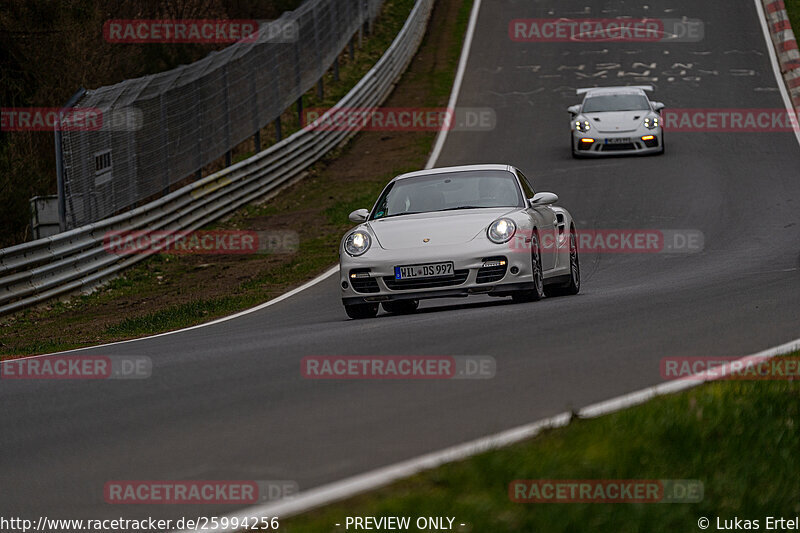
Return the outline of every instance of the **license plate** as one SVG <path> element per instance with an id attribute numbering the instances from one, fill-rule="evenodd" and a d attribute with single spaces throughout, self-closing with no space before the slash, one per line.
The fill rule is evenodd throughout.
<path id="1" fill-rule="evenodd" d="M 454 266 L 453 262 L 444 262 L 442 263 L 435 263 L 395 267 L 395 279 L 399 280 L 403 279 L 420 278 L 450 277 L 454 276 Z"/>
<path id="2" fill-rule="evenodd" d="M 606 144 L 624 144 L 631 143 L 632 139 L 630 138 L 606 138 L 605 141 Z"/>

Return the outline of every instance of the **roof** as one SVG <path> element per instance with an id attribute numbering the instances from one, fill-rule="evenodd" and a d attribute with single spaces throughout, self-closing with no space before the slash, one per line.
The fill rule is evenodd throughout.
<path id="1" fill-rule="evenodd" d="M 652 90 L 652 87 L 638 86 L 618 86 L 614 87 L 599 87 L 582 89 L 578 89 L 577 94 L 586 94 L 586 97 L 613 94 L 637 94 L 646 95 L 645 90 Z"/>
<path id="2" fill-rule="evenodd" d="M 407 178 L 445 173 L 450 173 L 472 171 L 483 171 L 487 170 L 504 171 L 512 171 L 512 166 L 505 164 L 481 164 L 477 165 L 467 165 L 448 167 L 444 167 L 422 170 L 403 174 L 396 177 L 391 181 Z"/>

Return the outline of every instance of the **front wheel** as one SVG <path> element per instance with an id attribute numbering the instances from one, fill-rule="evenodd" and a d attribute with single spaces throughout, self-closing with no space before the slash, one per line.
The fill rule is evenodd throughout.
<path id="1" fill-rule="evenodd" d="M 570 140 L 571 154 L 573 159 L 582 159 L 581 155 L 577 153 L 576 149 L 575 148 L 575 140 L 573 134 L 570 134 Z"/>
<path id="2" fill-rule="evenodd" d="M 570 279 L 565 285 L 546 287 L 546 293 L 548 297 L 553 296 L 574 295 L 579 293 L 581 284 L 579 258 L 577 246 L 577 238 L 574 228 L 570 232 L 569 250 L 570 264 Z"/>
<path id="3" fill-rule="evenodd" d="M 377 316 L 379 305 L 376 303 L 369 303 L 365 304 L 344 304 L 345 310 L 349 318 L 354 319 L 359 319 L 374 318 Z"/>
<path id="4" fill-rule="evenodd" d="M 537 233 L 533 232 L 531 239 L 531 259 L 533 278 L 533 288 L 529 290 L 518 291 L 512 295 L 513 301 L 519 303 L 531 302 L 541 300 L 545 295 L 544 289 L 543 272 L 541 257 L 541 252 Z"/>

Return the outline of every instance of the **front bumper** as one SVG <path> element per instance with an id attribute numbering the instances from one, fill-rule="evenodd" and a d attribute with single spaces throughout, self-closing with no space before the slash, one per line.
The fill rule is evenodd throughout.
<path id="1" fill-rule="evenodd" d="M 587 157 L 597 157 L 613 155 L 641 155 L 657 153 L 663 151 L 663 133 L 660 127 L 650 131 L 642 127 L 636 131 L 619 133 L 604 133 L 593 130 L 584 133 L 573 130 L 572 139 L 572 149 L 575 154 Z"/>
<path id="2" fill-rule="evenodd" d="M 425 299 L 451 297 L 463 297 L 475 294 L 506 296 L 516 291 L 531 288 L 533 281 L 530 251 L 518 250 L 510 244 L 494 245 L 485 241 L 446 246 L 429 246 L 400 250 L 383 250 L 378 247 L 371 249 L 363 256 L 354 258 L 343 253 L 340 263 L 340 283 L 342 300 L 345 304 L 368 303 L 415 299 Z M 454 262 L 454 276 L 450 278 L 413 278 L 409 280 L 396 280 L 394 268 L 400 266 L 442 262 Z M 500 261 L 504 261 L 505 265 L 496 265 Z"/>

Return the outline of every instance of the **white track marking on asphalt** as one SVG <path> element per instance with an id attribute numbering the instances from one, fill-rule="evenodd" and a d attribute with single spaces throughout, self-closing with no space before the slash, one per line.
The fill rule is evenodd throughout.
<path id="1" fill-rule="evenodd" d="M 336 265 L 315 278 L 296 288 L 275 298 L 257 306 L 241 311 L 240 312 L 205 323 L 180 329 L 147 336 L 104 344 L 80 348 L 47 354 L 36 355 L 22 358 L 0 361 L 0 364 L 7 361 L 51 356 L 65 354 L 84 350 L 107 347 L 161 337 L 174 334 L 211 326 L 231 320 L 256 312 L 276 304 L 293 296 L 309 288 L 326 279 L 339 271 L 339 266 Z"/>
<path id="2" fill-rule="evenodd" d="M 551 417 L 462 444 L 424 455 L 302 492 L 294 497 L 244 509 L 228 516 L 253 519 L 264 517 L 289 517 L 369 491 L 374 490 L 409 476 L 488 451 L 520 442 L 534 437 L 544 429 L 566 426 L 571 419 L 571 413 L 562 413 Z M 686 390 L 725 376 L 733 365 L 766 360 L 800 350 L 800 337 L 785 344 L 732 361 L 714 368 L 721 370 L 715 377 L 704 376 L 702 372 L 683 379 L 667 382 L 584 407 L 577 412 L 579 418 L 593 418 L 620 411 L 646 402 L 654 398 Z M 207 529 L 206 531 L 225 531 L 221 529 Z"/>
<path id="3" fill-rule="evenodd" d="M 792 115 L 797 116 L 785 85 L 785 81 L 782 75 L 769 28 L 767 22 L 767 18 L 761 0 L 754 0 L 765 39 L 767 43 L 767 48 L 772 66 L 780 92 L 787 110 Z M 792 121 L 795 137 L 800 145 L 800 124 L 795 120 Z"/>
<path id="4" fill-rule="evenodd" d="M 26 357 L 31 358 L 57 355 L 79 351 L 91 348 L 100 348 L 164 336 L 213 325 L 240 317 L 263 309 L 293 296 L 333 275 L 339 269 L 338 265 L 303 285 L 279 297 L 244 311 L 206 323 L 181 329 L 139 338 L 64 351 Z M 458 96 L 466 67 L 472 40 L 475 30 L 478 15 L 482 0 L 475 0 L 471 13 L 467 32 L 456 76 L 448 105 L 448 109 L 454 109 Z M 447 129 L 439 131 L 433 153 L 430 157 L 426 168 L 431 168 L 438 158 L 447 135 Z"/>
<path id="5" fill-rule="evenodd" d="M 534 437 L 543 429 L 564 426 L 570 421 L 570 413 L 563 413 L 549 418 L 467 443 L 442 450 L 316 488 L 300 494 L 294 498 L 249 508 L 234 515 L 255 517 L 266 516 L 291 516 L 384 486 L 422 471 L 434 468 L 450 462 L 458 461 L 494 448 L 505 446 Z M 657 396 L 674 393 L 697 386 L 709 380 L 678 380 L 665 383 L 585 407 L 579 412 L 579 416 L 590 418 L 614 412 L 643 403 Z M 481 0 L 476 0 L 472 14 L 448 108 L 455 108 L 469 55 Z M 788 111 L 792 110 L 773 48 L 760 0 L 755 0 L 760 20 L 778 85 Z M 725 366 L 755 358 L 769 358 L 800 349 L 800 338 L 788 343 L 740 359 Z M 447 130 L 442 130 L 437 137 L 435 147 L 425 168 L 433 168 L 440 154 L 447 137 Z M 800 144 L 800 129 L 795 125 L 795 134 Z"/>
<path id="6" fill-rule="evenodd" d="M 287 299 L 320 282 L 334 274 L 339 269 L 338 264 L 316 278 L 297 288 L 274 299 L 244 311 L 206 323 L 181 329 L 139 338 L 64 351 L 26 357 L 33 358 L 64 354 L 94 348 L 99 348 L 150 339 L 214 325 L 258 311 Z M 471 13 L 468 27 L 456 76 L 448 105 L 448 109 L 455 109 L 456 103 L 465 71 L 473 37 L 482 0 L 475 0 Z M 438 158 L 447 135 L 447 129 L 440 131 L 436 140 L 436 144 L 427 164 L 426 168 L 432 168 Z"/>
<path id="7" fill-rule="evenodd" d="M 563 413 L 549 418 L 466 443 L 428 454 L 300 493 L 297 497 L 246 509 L 231 515 L 239 517 L 290 516 L 384 486 L 394 481 L 452 462 L 464 459 L 489 450 L 513 444 L 536 436 L 542 429 L 560 427 L 568 424 L 571 418 L 570 413 Z M 665 383 L 585 407 L 579 411 L 579 417 L 593 418 L 638 405 L 658 396 L 674 393 L 697 386 L 711 380 L 707 379 L 688 379 Z M 29 358 L 63 354 L 93 348 L 100 348 L 155 338 L 214 325 L 256 312 L 289 298 L 323 281 L 339 270 L 337 265 L 301 286 L 274 299 L 244 311 L 206 323 L 149 336 L 84 348 L 33 356 Z M 457 101 L 471 47 L 481 0 L 475 0 L 459 65 L 448 107 L 453 110 Z M 787 110 L 793 112 L 778 64 L 760 0 L 754 0 L 756 5 L 776 79 Z M 787 343 L 731 362 L 721 368 L 752 359 L 765 359 L 800 350 L 800 338 Z M 437 137 L 435 146 L 426 167 L 431 169 L 438 159 L 447 136 L 447 130 L 442 130 Z M 800 126 L 794 125 L 794 132 L 800 145 Z"/>
<path id="8" fill-rule="evenodd" d="M 454 114 L 471 49 L 472 42 L 474 35 L 482 0 L 474 0 L 474 2 L 469 21 L 456 74 L 448 103 L 448 110 Z M 429 158 L 425 168 L 428 169 L 433 168 L 438 160 L 448 135 L 449 130 L 447 128 L 440 130 L 436 138 L 433 150 Z"/>
<path id="9" fill-rule="evenodd" d="M 563 413 L 549 418 L 515 428 L 490 436 L 435 452 L 315 488 L 301 493 L 296 497 L 243 510 L 230 516 L 248 516 L 253 518 L 265 516 L 291 516 L 381 487 L 423 471 L 466 458 L 486 451 L 532 438 L 543 429 L 565 426 L 572 416 L 568 413 Z M 592 418 L 615 412 L 644 403 L 656 397 L 692 388 L 711 380 L 704 378 L 671 381 L 588 406 L 579 411 L 579 417 Z M 470 20 L 468 31 L 448 107 L 454 110 L 460 89 L 474 33 L 481 0 L 476 0 Z M 755 0 L 777 81 L 788 112 L 792 110 L 773 48 L 760 0 Z M 731 362 L 720 368 L 728 369 L 733 363 L 742 363 L 754 359 L 765 359 L 800 350 L 800 337 L 790 342 Z M 435 147 L 425 168 L 432 168 L 438 159 L 447 136 L 447 130 L 442 130 L 437 137 Z M 795 134 L 800 144 L 800 129 L 795 125 Z"/>

